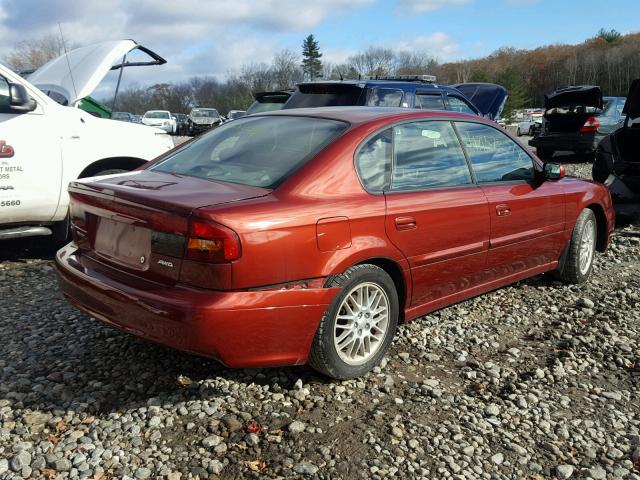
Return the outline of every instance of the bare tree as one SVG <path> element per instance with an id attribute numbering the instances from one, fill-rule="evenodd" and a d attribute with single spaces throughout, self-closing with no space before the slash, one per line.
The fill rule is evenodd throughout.
<path id="1" fill-rule="evenodd" d="M 363 51 L 349 58 L 348 61 L 360 75 L 375 76 L 387 75 L 393 71 L 395 58 L 395 54 L 393 50 L 388 48 L 376 47 L 372 46 Z"/>
<path id="2" fill-rule="evenodd" d="M 278 90 L 283 90 L 294 87 L 296 83 L 303 81 L 304 74 L 299 66 L 300 62 L 298 56 L 290 50 L 285 49 L 276 54 L 273 59 L 271 68 L 273 76 L 274 88 Z"/>
<path id="3" fill-rule="evenodd" d="M 31 40 L 23 41 L 17 44 L 12 51 L 3 62 L 16 71 L 31 70 L 36 69 L 51 60 L 63 54 L 65 50 L 65 39 L 59 35 L 49 33 L 39 38 Z M 66 41 L 67 49 L 77 48 L 72 46 Z"/>

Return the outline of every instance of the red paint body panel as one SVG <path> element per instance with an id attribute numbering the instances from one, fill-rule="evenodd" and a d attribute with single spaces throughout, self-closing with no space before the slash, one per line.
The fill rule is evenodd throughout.
<path id="1" fill-rule="evenodd" d="M 274 190 L 230 184 L 143 170 L 119 177 L 81 181 L 72 186 L 72 196 L 87 219 L 83 231 L 75 233 L 75 242 L 60 250 L 56 258 L 61 291 L 75 305 L 107 323 L 144 338 L 190 352 L 214 357 L 234 368 L 305 363 L 317 326 L 339 289 L 321 287 L 330 276 L 342 273 L 350 266 L 373 260 L 396 264 L 405 285 L 404 319 L 411 319 L 447 305 L 557 267 L 579 213 L 585 206 L 602 210 L 607 238 L 600 246 L 605 249 L 615 221 L 608 190 L 600 185 L 571 178 L 535 183 L 512 183 L 373 195 L 363 189 L 353 165 L 357 147 L 372 133 L 400 121 L 434 119 L 485 121 L 462 114 L 401 109 L 365 108 L 323 108 L 281 111 L 269 114 L 325 117 L 349 122 L 349 129 Z M 235 232 L 241 243 L 241 257 L 229 263 L 210 264 L 150 250 L 147 229 L 170 233 L 170 242 L 184 240 L 191 218 L 218 223 Z M 145 256 L 139 266 L 134 259 Z"/>

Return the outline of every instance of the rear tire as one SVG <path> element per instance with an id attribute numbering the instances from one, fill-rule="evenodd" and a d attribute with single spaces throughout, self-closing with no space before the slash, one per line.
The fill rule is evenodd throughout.
<path id="1" fill-rule="evenodd" d="M 586 282 L 591 274 L 595 257 L 597 234 L 597 220 L 592 210 L 586 208 L 580 213 L 567 248 L 566 258 L 562 267 L 558 272 L 559 278 L 563 281 L 568 283 L 579 284 Z"/>
<path id="2" fill-rule="evenodd" d="M 517 136 L 520 137 L 522 135 L 521 132 L 520 128 L 518 126 L 516 133 Z"/>
<path id="3" fill-rule="evenodd" d="M 366 264 L 351 267 L 344 273 L 333 278 L 328 286 L 342 288 L 325 313 L 316 332 L 308 360 L 309 365 L 317 371 L 332 378 L 342 380 L 362 376 L 378 365 L 389 348 L 396 330 L 399 314 L 399 305 L 397 292 L 392 279 L 384 270 L 374 265 Z"/>

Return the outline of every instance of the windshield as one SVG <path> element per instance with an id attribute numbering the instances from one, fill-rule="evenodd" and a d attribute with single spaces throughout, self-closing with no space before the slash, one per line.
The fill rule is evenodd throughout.
<path id="1" fill-rule="evenodd" d="M 170 118 L 169 112 L 157 111 L 152 111 L 145 113 L 145 118 L 162 119 L 166 119 Z"/>
<path id="2" fill-rule="evenodd" d="M 213 109 L 195 109 L 191 111 L 191 116 L 194 117 L 200 117 L 215 118 L 219 116 L 219 114 L 217 110 Z"/>
<path id="3" fill-rule="evenodd" d="M 175 174 L 261 187 L 274 188 L 304 164 L 346 129 L 348 125 L 344 122 L 308 117 L 280 116 L 263 116 L 242 118 L 224 125 L 203 136 L 151 167 L 154 170 Z"/>
<path id="4" fill-rule="evenodd" d="M 128 120 L 129 118 L 129 114 L 125 113 L 124 113 L 114 112 L 116 113 L 112 113 L 111 118 L 114 119 L 124 119 Z"/>
<path id="5" fill-rule="evenodd" d="M 364 89 L 356 85 L 346 84 L 301 84 L 288 101 L 285 108 L 299 108 L 333 106 L 355 106 L 361 104 L 361 97 Z"/>

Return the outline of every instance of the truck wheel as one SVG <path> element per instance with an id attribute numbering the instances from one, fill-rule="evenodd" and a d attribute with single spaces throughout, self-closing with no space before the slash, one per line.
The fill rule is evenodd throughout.
<path id="1" fill-rule="evenodd" d="M 347 379 L 364 375 L 378 365 L 391 344 L 398 323 L 399 309 L 398 295 L 392 279 L 384 270 L 374 265 L 365 264 L 351 267 L 344 273 L 331 280 L 329 287 L 342 287 L 324 315 L 316 332 L 308 360 L 309 365 L 319 372 L 335 379 Z"/>
<path id="2" fill-rule="evenodd" d="M 545 160 L 551 159 L 553 155 L 555 152 L 552 150 L 548 148 L 542 147 L 537 147 L 536 149 L 536 153 L 539 158 Z"/>
<path id="3" fill-rule="evenodd" d="M 597 221 L 592 209 L 585 208 L 580 214 L 573 230 L 572 236 L 567 247 L 566 257 L 564 264 L 558 273 L 561 280 L 568 283 L 580 284 L 585 282 L 589 277 L 591 273 L 595 256 L 597 235 Z"/>

